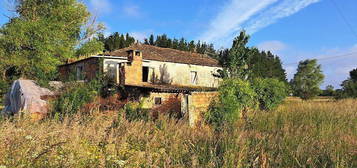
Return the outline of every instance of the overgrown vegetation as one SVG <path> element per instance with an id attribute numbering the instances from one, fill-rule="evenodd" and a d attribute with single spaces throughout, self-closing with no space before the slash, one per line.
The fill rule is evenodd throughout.
<path id="1" fill-rule="evenodd" d="M 78 114 L 69 119 L 65 118 L 63 122 L 57 122 L 53 120 L 47 120 L 37 123 L 23 119 L 12 121 L 0 121 L 0 166 L 13 167 L 343 167 L 357 167 L 357 121 L 356 100 L 342 100 L 344 101 L 316 102 L 310 101 L 288 102 L 269 113 L 259 111 L 251 118 L 249 124 L 240 120 L 234 123 L 233 131 L 227 132 L 221 132 L 218 136 L 211 128 L 203 127 L 193 129 L 184 121 L 171 120 L 161 115 L 155 122 L 134 121 L 130 122 L 115 114 L 95 113 L 89 116 L 83 121 Z"/>
<path id="2" fill-rule="evenodd" d="M 267 78 L 265 79 L 258 78 L 253 80 L 253 84 L 254 89 L 257 94 L 257 98 L 259 103 L 259 106 L 261 110 L 267 110 L 269 111 L 277 108 L 283 101 L 288 95 L 288 89 L 287 85 L 283 82 L 276 79 Z"/>
<path id="3" fill-rule="evenodd" d="M 207 122 L 221 132 L 222 128 L 232 126 L 237 120 L 241 118 L 241 116 L 246 117 L 248 110 L 255 110 L 258 103 L 256 97 L 258 96 L 249 82 L 238 79 L 225 79 L 219 88 L 219 95 L 218 99 L 213 101 L 209 110 L 206 114 L 205 118 Z"/>

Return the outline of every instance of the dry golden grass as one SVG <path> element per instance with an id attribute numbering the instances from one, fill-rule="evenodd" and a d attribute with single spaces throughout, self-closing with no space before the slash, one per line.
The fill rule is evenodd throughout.
<path id="1" fill-rule="evenodd" d="M 217 136 L 210 128 L 204 127 L 193 129 L 188 127 L 187 121 L 179 121 L 171 120 L 162 116 L 155 122 L 129 122 L 119 117 L 117 113 L 111 114 L 105 114 L 97 113 L 90 116 L 79 116 L 60 122 L 53 120 L 47 120 L 35 123 L 29 120 L 23 119 L 8 120 L 0 121 L 0 167 L 122 167 L 342 167 L 357 167 L 357 100 L 346 100 L 338 102 L 328 101 L 319 102 L 313 101 L 308 102 L 288 101 L 277 110 L 270 112 L 258 112 L 251 115 L 249 123 L 238 122 L 236 129 L 230 132 L 222 132 Z"/>

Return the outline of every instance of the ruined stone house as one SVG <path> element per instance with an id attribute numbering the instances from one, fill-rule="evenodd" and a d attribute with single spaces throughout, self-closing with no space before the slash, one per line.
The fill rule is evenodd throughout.
<path id="1" fill-rule="evenodd" d="M 213 97 L 217 95 L 216 91 L 220 81 L 216 76 L 217 72 L 221 68 L 218 61 L 205 55 L 201 54 L 176 50 L 175 49 L 163 48 L 141 44 L 135 44 L 127 48 L 117 50 L 106 54 L 93 56 L 72 62 L 59 66 L 59 70 L 62 81 L 72 76 L 78 80 L 88 81 L 96 77 L 99 72 L 103 72 L 115 81 L 119 85 L 130 91 L 134 90 L 139 91 L 139 99 L 144 102 L 144 108 L 153 108 L 159 106 L 169 99 L 174 98 L 180 101 L 181 113 L 189 116 L 190 124 L 193 125 L 197 122 L 202 112 L 206 111 Z"/>

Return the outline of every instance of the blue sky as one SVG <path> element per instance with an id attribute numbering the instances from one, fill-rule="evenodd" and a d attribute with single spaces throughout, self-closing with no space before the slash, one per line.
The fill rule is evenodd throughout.
<path id="1" fill-rule="evenodd" d="M 172 37 L 184 37 L 190 40 L 201 40 L 214 43 L 216 48 L 229 47 L 233 39 L 241 29 L 245 29 L 251 36 L 250 46 L 254 46 L 266 50 L 271 50 L 282 59 L 289 78 L 294 75 L 298 61 L 309 58 L 318 58 L 326 77 L 322 87 L 331 84 L 338 88 L 341 82 L 348 77 L 348 72 L 357 66 L 357 0 L 351 0 L 169 0 L 84 0 L 92 13 L 98 17 L 98 21 L 106 25 L 106 34 L 117 31 L 123 33 L 129 32 L 138 39 L 142 39 L 152 33 L 157 34 L 165 33 Z M 6 15 L 7 4 L 3 2 L 1 12 Z M 0 23 L 5 23 L 8 19 L 1 14 Z"/>

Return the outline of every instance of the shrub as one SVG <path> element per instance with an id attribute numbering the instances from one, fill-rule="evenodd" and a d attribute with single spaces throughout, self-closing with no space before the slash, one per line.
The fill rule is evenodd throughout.
<path id="1" fill-rule="evenodd" d="M 136 102 L 133 102 L 129 103 L 124 106 L 125 118 L 130 121 L 140 121 L 138 120 L 148 121 L 149 117 L 149 110 L 147 109 L 142 108 L 142 103 Z"/>
<path id="2" fill-rule="evenodd" d="M 70 83 L 66 90 L 54 101 L 53 105 L 52 114 L 51 116 L 56 118 L 58 119 L 62 119 L 66 116 L 75 114 L 80 111 L 81 108 L 86 104 L 91 102 L 98 94 L 98 89 L 99 91 L 98 85 L 95 80 L 94 82 L 86 83 Z"/>
<path id="3" fill-rule="evenodd" d="M 249 109 L 254 109 L 257 107 L 257 103 L 256 99 L 257 95 L 249 82 L 238 79 L 225 79 L 219 88 L 219 95 L 217 100 L 213 101 L 208 112 L 205 117 L 206 121 L 210 124 L 219 129 L 226 124 L 231 125 L 242 116 L 244 118 L 246 118 L 246 114 Z"/>
<path id="4" fill-rule="evenodd" d="M 288 91 L 287 85 L 283 82 L 276 79 L 268 78 L 264 79 L 258 78 L 253 80 L 253 85 L 254 89 L 257 94 L 257 98 L 259 102 L 259 106 L 261 110 L 272 110 L 278 107 L 278 105 L 282 103 L 283 100 L 287 97 Z"/>
<path id="5" fill-rule="evenodd" d="M 5 95 L 9 89 L 10 86 L 8 82 L 4 80 L 0 80 L 0 106 L 3 104 L 3 100 Z"/>

